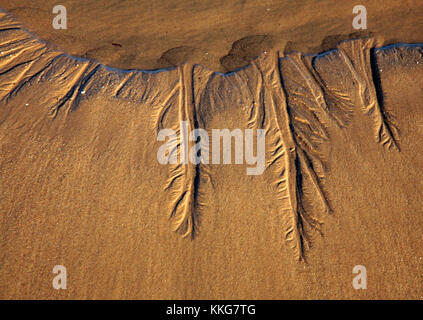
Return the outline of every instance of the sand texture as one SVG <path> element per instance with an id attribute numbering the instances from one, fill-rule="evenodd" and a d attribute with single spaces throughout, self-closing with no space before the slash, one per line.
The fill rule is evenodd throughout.
<path id="1" fill-rule="evenodd" d="M 240 62 L 243 67 L 229 73 L 220 73 L 224 67 L 188 60 L 173 67 L 152 71 L 115 69 L 95 60 L 76 57 L 41 40 L 24 29 L 16 19 L 5 12 L 0 14 L 0 298 L 85 299 L 323 299 L 421 299 L 423 295 L 422 141 L 423 137 L 423 44 L 386 44 L 370 36 L 339 42 L 335 49 L 318 54 L 291 53 L 269 48 L 257 58 Z M 157 151 L 163 143 L 156 139 L 161 128 L 170 128 L 181 136 L 180 121 L 186 121 L 189 129 L 263 129 L 265 133 L 265 171 L 259 175 L 247 175 L 248 164 L 179 163 L 164 165 L 157 162 Z M 52 267 L 63 264 L 68 269 L 68 289 L 59 291 L 52 288 Z M 355 290 L 351 285 L 356 264 L 367 267 L 368 286 L 367 290 Z M 183 153 L 181 143 L 172 151 L 180 157 Z"/>
<path id="2" fill-rule="evenodd" d="M 189 0 L 105 0 L 101 1 L 66 0 L 68 19 L 67 30 L 56 30 L 52 28 L 52 8 L 61 3 L 55 0 L 0 0 L 0 7 L 14 15 L 40 38 L 53 44 L 71 55 L 94 59 L 112 67 L 128 69 L 148 69 L 167 68 L 188 59 L 215 71 L 224 72 L 232 71 L 247 64 L 263 51 L 274 49 L 287 52 L 319 53 L 335 48 L 338 42 L 352 37 L 372 35 L 382 39 L 384 45 L 399 43 L 423 43 L 423 1 L 419 0 L 363 0 L 358 2 L 351 0 L 203 0 L 199 1 Z M 355 5 L 364 5 L 367 10 L 367 30 L 355 30 L 352 25 L 353 14 L 352 10 Z"/>

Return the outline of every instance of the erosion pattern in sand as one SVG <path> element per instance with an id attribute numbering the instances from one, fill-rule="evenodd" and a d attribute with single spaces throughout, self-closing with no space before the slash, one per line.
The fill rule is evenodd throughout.
<path id="1" fill-rule="evenodd" d="M 375 48 L 371 37 L 341 42 L 335 50 L 317 55 L 291 54 L 285 57 L 274 51 L 262 55 L 246 67 L 229 74 L 213 72 L 203 66 L 187 63 L 174 68 L 152 72 L 113 69 L 93 61 L 73 57 L 42 42 L 27 32 L 7 14 L 1 13 L 0 54 L 1 237 L 1 297 L 185 298 L 419 297 L 422 283 L 422 217 L 419 199 L 422 190 L 419 140 L 422 134 L 421 92 L 423 68 L 422 45 L 403 45 Z M 266 171 L 260 176 L 245 176 L 246 165 L 181 164 L 160 165 L 156 158 L 158 148 L 157 133 L 162 128 L 172 128 L 180 135 L 180 121 L 187 121 L 189 130 L 200 128 L 210 131 L 215 128 L 265 129 Z M 365 264 L 375 279 L 372 289 L 360 294 L 351 288 L 352 268 L 358 264 Z M 58 263 L 68 266 L 71 284 L 65 293 L 51 289 L 51 268 Z M 182 155 L 179 143 L 173 152 Z M 393 286 L 399 277 L 400 287 Z"/>

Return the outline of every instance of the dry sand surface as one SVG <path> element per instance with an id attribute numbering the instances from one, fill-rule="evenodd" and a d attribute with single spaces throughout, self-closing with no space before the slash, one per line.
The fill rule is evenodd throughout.
<path id="1" fill-rule="evenodd" d="M 357 33 L 351 26 L 353 1 L 160 1 L 103 1 L 67 1 L 68 30 L 56 30 L 51 27 L 53 1 L 0 1 L 0 52 L 0 298 L 5 299 L 124 299 L 423 299 L 423 214 L 422 209 L 423 65 L 423 7 L 420 1 L 362 1 L 368 12 L 368 29 Z M 256 175 L 247 175 L 253 164 L 159 163 L 158 152 L 166 141 L 157 141 L 162 129 L 173 129 L 178 143 L 183 135 L 182 120 L 192 129 L 203 129 L 211 144 L 202 136 L 199 155 L 212 154 L 212 129 L 264 132 L 264 171 Z M 53 289 L 53 267 L 60 264 L 67 268 L 67 290 Z M 353 268 L 359 264 L 367 269 L 367 289 L 353 289 Z M 185 143 L 175 144 L 171 153 L 183 159 Z M 232 159 L 239 154 L 232 139 Z M 186 141 L 186 146 L 195 150 L 196 141 Z M 252 150 L 259 150 L 258 136 Z"/>

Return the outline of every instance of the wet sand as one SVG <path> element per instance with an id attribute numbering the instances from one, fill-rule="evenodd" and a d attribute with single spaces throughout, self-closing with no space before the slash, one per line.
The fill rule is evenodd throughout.
<path id="1" fill-rule="evenodd" d="M 352 26 L 341 23 L 353 14 L 335 15 L 350 6 L 322 4 L 317 8 L 316 2 L 300 6 L 288 1 L 286 8 L 276 4 L 239 3 L 240 9 L 208 4 L 169 8 L 166 16 L 164 8 L 149 8 L 151 14 L 144 15 L 136 2 L 92 8 L 88 5 L 69 21 L 69 29 L 60 37 L 47 25 L 52 23 L 37 1 L 16 5 L 0 2 L 0 6 L 11 11 L 15 18 L 2 13 L 0 19 L 0 169 L 0 299 L 413 299 L 422 299 L 423 267 L 421 194 L 423 190 L 421 144 L 423 136 L 423 46 L 408 44 L 382 47 L 387 43 L 418 42 L 422 27 L 416 15 L 421 5 L 410 0 L 408 8 L 392 2 L 381 7 L 368 0 L 369 30 L 375 41 L 360 34 L 358 39 L 340 43 L 334 34 L 352 34 Z M 156 140 L 160 127 L 178 130 L 181 120 L 188 121 L 190 128 L 217 129 L 266 130 L 266 167 L 262 175 L 246 175 L 247 164 L 159 164 L 156 151 L 164 143 Z M 54 265 L 65 265 L 68 275 L 66 291 L 52 288 Z M 353 268 L 359 264 L 367 268 L 367 290 L 353 289 Z M 163 54 L 173 48 L 186 45 L 209 52 L 210 59 L 190 53 Z M 171 25 L 191 13 L 200 23 Z M 169 68 L 158 72 L 115 69 L 110 67 L 143 69 Z M 161 28 L 170 32 L 168 39 L 152 36 Z M 67 14 L 83 6 L 73 0 Z M 234 41 L 250 37 L 237 46 L 229 54 Z M 90 25 L 86 19 L 96 13 L 98 19 Z M 226 71 L 245 67 L 227 75 L 213 71 Z M 317 55 L 288 54 L 296 50 Z M 218 16 L 226 25 L 213 25 Z M 392 21 L 392 12 L 403 18 Z M 119 43 L 122 47 L 108 46 L 108 42 Z M 263 15 L 253 13 L 268 9 Z M 136 20 L 129 13 L 138 12 Z M 259 34 L 273 37 L 251 37 Z"/>

